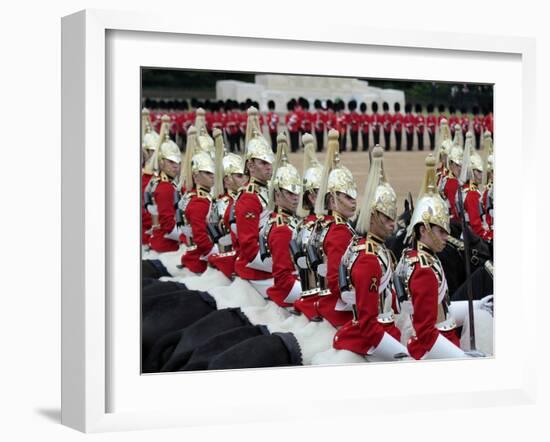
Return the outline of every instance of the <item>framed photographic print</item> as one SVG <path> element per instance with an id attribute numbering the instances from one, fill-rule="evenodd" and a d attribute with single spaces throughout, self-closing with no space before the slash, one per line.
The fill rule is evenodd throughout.
<path id="1" fill-rule="evenodd" d="M 101 11 L 85 11 L 63 18 L 62 298 L 63 304 L 62 422 L 85 432 L 294 419 L 406 411 L 413 406 L 418 409 L 458 408 L 532 402 L 534 385 L 532 348 L 519 338 L 510 324 L 523 319 L 527 336 L 534 336 L 535 322 L 526 320 L 535 301 L 534 281 L 514 272 L 506 251 L 514 249 L 525 262 L 533 246 L 521 240 L 525 233 L 514 226 L 517 202 L 526 207 L 533 205 L 535 196 L 515 184 L 525 171 L 533 144 L 532 111 L 526 104 L 534 97 L 534 42 L 517 38 L 488 39 L 482 36 L 341 29 L 331 37 L 315 30 L 257 25 L 237 33 L 221 22 L 182 25 L 169 17 Z M 392 116 L 405 109 L 406 93 L 388 84 L 472 85 L 478 85 L 490 98 L 494 119 L 495 212 L 494 260 L 495 321 L 491 357 L 415 362 L 412 357 L 389 363 L 351 363 L 344 359 L 325 364 L 312 364 L 313 353 L 261 368 L 217 366 L 220 370 L 179 371 L 182 361 L 171 370 L 144 370 L 144 311 L 143 260 L 159 257 L 142 246 L 141 157 L 136 145 L 142 146 L 142 110 L 145 105 L 162 109 L 150 89 L 169 80 L 165 73 L 193 73 L 195 78 L 220 75 L 215 101 L 255 101 L 265 120 L 270 100 L 281 110 L 294 97 L 309 105 L 319 98 L 323 109 L 330 102 L 366 104 L 371 116 L 373 103 L 392 105 Z M 405 135 L 399 153 L 395 131 L 378 142 L 391 148 L 384 154 L 385 162 L 410 153 L 422 166 L 411 192 L 415 198 L 423 177 L 423 158 L 437 142 L 416 128 L 409 153 Z M 362 195 L 369 162 L 358 166 L 364 144 L 375 145 L 371 127 L 365 140 L 355 139 L 351 123 L 340 131 L 340 161 L 362 181 L 357 190 Z M 304 137 L 300 134 L 295 153 L 291 134 L 287 138 L 290 163 L 302 162 Z M 221 136 L 228 150 L 238 151 L 247 146 L 224 127 Z M 234 281 L 227 279 L 209 299 L 224 307 L 239 307 L 221 303 Z M 174 130 L 172 142 L 185 153 L 190 133 Z M 320 161 L 325 160 L 329 130 L 315 141 Z M 166 276 L 196 278 L 175 263 Z M 387 168 L 390 183 L 399 179 L 399 168 L 413 167 L 406 163 Z M 186 279 L 186 290 L 209 291 L 211 287 Z M 300 321 L 279 305 L 280 321 Z M 265 124 L 262 134 L 271 149 L 274 143 Z M 273 327 L 264 337 L 285 332 Z M 440 112 L 450 118 L 449 101 Z M 399 213 L 406 197 L 399 191 Z M 204 134 L 215 138 L 213 124 Z M 179 107 L 188 96 L 172 100 Z M 272 302 L 260 297 L 258 307 Z M 283 337 L 279 343 L 287 349 L 290 344 Z M 173 160 L 185 165 L 184 154 Z M 251 352 L 262 353 L 265 343 Z M 156 119 L 148 118 L 153 130 Z M 424 116 L 424 108 L 414 112 Z"/>

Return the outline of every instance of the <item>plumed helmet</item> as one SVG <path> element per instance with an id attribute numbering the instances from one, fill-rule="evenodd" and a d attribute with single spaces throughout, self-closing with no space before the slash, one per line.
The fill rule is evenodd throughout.
<path id="1" fill-rule="evenodd" d="M 199 152 L 192 157 L 191 163 L 191 167 L 192 173 L 196 173 L 200 171 L 215 173 L 215 167 L 214 162 L 210 154 L 205 152 Z"/>
<path id="2" fill-rule="evenodd" d="M 256 131 L 254 131 L 252 137 L 246 146 L 245 160 L 256 159 L 260 159 L 269 163 L 272 165 L 275 159 L 272 149 L 267 140 Z"/>
<path id="3" fill-rule="evenodd" d="M 407 236 L 411 235 L 415 226 L 419 224 L 424 224 L 428 229 L 430 224 L 436 225 L 440 227 L 448 233 L 450 233 L 450 224 L 448 207 L 438 192 L 436 183 L 435 158 L 431 153 L 425 160 L 426 170 L 425 175 L 421 191 L 416 203 L 414 211 L 412 215 Z"/>
<path id="4" fill-rule="evenodd" d="M 150 111 L 145 108 L 142 111 L 142 149 L 151 150 L 156 150 L 158 144 L 159 138 L 159 134 L 152 129 L 150 122 Z"/>
<path id="5" fill-rule="evenodd" d="M 438 135 L 438 142 L 436 146 L 436 154 L 435 152 L 436 162 L 440 161 L 439 160 L 441 155 L 448 155 L 452 146 L 452 137 L 451 133 L 450 128 L 446 119 L 442 119 L 440 123 Z"/>
<path id="6" fill-rule="evenodd" d="M 277 138 L 277 149 L 276 158 L 274 162 L 273 175 L 269 187 L 269 206 L 273 211 L 275 203 L 275 191 L 285 190 L 298 195 L 302 193 L 302 180 L 296 168 L 288 162 L 288 141 L 285 134 L 282 131 Z"/>
<path id="7" fill-rule="evenodd" d="M 326 214 L 325 198 L 327 194 L 331 193 L 342 192 L 353 198 L 357 198 L 357 191 L 355 182 L 351 173 L 347 168 L 340 164 L 339 153 L 338 131 L 332 128 L 328 134 L 327 153 L 325 160 L 320 186 L 315 206 L 315 212 L 318 216 Z"/>
<path id="8" fill-rule="evenodd" d="M 372 163 L 370 167 L 362 202 L 360 208 L 360 213 L 356 225 L 356 229 L 359 234 L 366 234 L 370 227 L 371 214 L 375 210 L 382 213 L 394 221 L 397 216 L 397 197 L 394 190 L 386 179 L 383 164 L 383 149 L 377 144 L 372 151 Z"/>
<path id="9" fill-rule="evenodd" d="M 302 141 L 304 145 L 304 154 L 303 177 L 303 183 L 304 191 L 307 191 L 315 189 L 319 189 L 322 175 L 322 166 L 315 156 L 314 138 L 311 134 L 305 133 L 302 138 Z"/>
<path id="10" fill-rule="evenodd" d="M 462 165 L 463 161 L 463 150 L 461 146 L 453 143 L 449 151 L 447 161 L 449 162 L 447 163 L 452 162 L 458 165 Z"/>

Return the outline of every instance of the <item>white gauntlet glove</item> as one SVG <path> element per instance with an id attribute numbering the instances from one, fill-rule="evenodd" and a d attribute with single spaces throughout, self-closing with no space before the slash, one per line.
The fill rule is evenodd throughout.
<path id="1" fill-rule="evenodd" d="M 492 317 L 493 315 L 493 295 L 489 295 L 479 300 L 477 307 L 478 308 L 482 310 L 484 310 L 491 314 Z"/>
<path id="2" fill-rule="evenodd" d="M 152 215 L 158 215 L 158 208 L 156 204 L 151 204 L 147 206 L 147 211 Z"/>

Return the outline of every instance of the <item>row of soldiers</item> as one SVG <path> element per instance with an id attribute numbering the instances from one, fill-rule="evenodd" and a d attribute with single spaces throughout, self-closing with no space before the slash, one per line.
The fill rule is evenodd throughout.
<path id="1" fill-rule="evenodd" d="M 329 130 L 326 160 L 323 166 L 315 158 L 314 136 L 303 135 L 305 161 L 302 176 L 288 160 L 289 142 L 285 133 L 278 134 L 276 155 L 260 131 L 258 110 L 251 108 L 248 112 L 245 153 L 242 157 L 225 150 L 221 130 L 215 129 L 210 137 L 203 119 L 198 118 L 189 129 L 185 155 L 183 160 L 177 145 L 168 137 L 169 119 L 165 118 L 159 137 L 144 121 L 143 148 L 143 243 L 159 253 L 178 250 L 185 243 L 180 265 L 199 275 L 210 265 L 230 278 L 239 277 L 248 281 L 265 298 L 296 315 L 304 315 L 311 321 L 326 320 L 337 329 L 332 347 L 364 355 L 373 355 L 382 360 L 394 360 L 397 355 L 418 359 L 462 357 L 457 330 L 463 323 L 467 312 L 466 301 L 450 302 L 443 268 L 436 254 L 442 250 L 450 233 L 451 204 L 442 197 L 438 188 L 459 174 L 447 166 L 452 162 L 461 161 L 465 210 L 470 210 L 469 200 L 483 201 L 476 183 L 477 153 L 469 141 L 460 161 L 452 149 L 463 149 L 454 143 L 449 131 L 443 130 L 441 148 L 427 157 L 425 178 L 407 232 L 412 244 L 397 261 L 384 242 L 394 233 L 397 219 L 397 197 L 385 174 L 382 148 L 375 145 L 364 194 L 358 212 L 357 189 L 351 171 L 340 162 L 338 130 Z M 405 347 L 401 342 L 401 330 L 396 325 L 396 314 L 410 314 L 414 332 Z M 488 297 L 474 303 L 475 308 L 492 308 L 492 298 Z M 397 280 L 406 297 L 398 296 Z"/>
<path id="2" fill-rule="evenodd" d="M 265 134 L 274 151 L 276 146 L 276 137 L 280 131 L 285 130 L 289 137 L 291 151 L 296 152 L 301 144 L 300 139 L 305 133 L 313 134 L 317 151 L 322 151 L 326 143 L 328 130 L 334 129 L 339 132 L 340 151 L 368 150 L 370 146 L 380 144 L 388 150 L 395 145 L 395 150 L 400 151 L 404 142 L 406 150 L 411 151 L 415 146 L 420 150 L 424 150 L 425 142 L 432 151 L 437 143 L 436 137 L 442 120 L 447 118 L 453 137 L 457 129 L 464 138 L 468 131 L 473 131 L 476 149 L 480 148 L 482 134 L 486 131 L 493 132 L 492 112 L 481 115 L 478 107 L 474 107 L 470 116 L 464 109 L 458 114 L 452 106 L 447 113 L 444 106 L 440 105 L 436 113 L 433 105 L 428 105 L 426 114 L 420 104 L 413 105 L 407 102 L 403 114 L 399 103 L 394 103 L 392 113 L 387 102 L 382 102 L 382 112 L 379 113 L 378 102 L 372 102 L 370 112 L 365 102 L 358 104 L 356 100 L 350 100 L 347 104 L 347 111 L 344 102 L 328 100 L 323 107 L 321 100 L 315 100 L 314 105 L 315 109 L 310 112 L 308 100 L 302 98 L 298 100 L 292 99 L 287 104 L 286 114 L 277 111 L 273 100 L 268 101 L 268 112 L 259 113 L 259 125 L 260 133 Z M 173 109 L 169 111 L 162 109 L 150 112 L 151 125 L 158 132 L 160 128 L 162 115 L 170 115 L 170 136 L 181 146 L 186 144 L 187 130 L 193 125 L 198 113 L 204 112 L 204 116 L 208 133 L 212 135 L 214 129 L 221 129 L 225 142 L 231 152 L 244 150 L 244 142 L 247 120 L 247 112 L 237 102 L 231 101 L 227 104 L 223 102 L 204 111 L 201 107 L 191 110 Z"/>

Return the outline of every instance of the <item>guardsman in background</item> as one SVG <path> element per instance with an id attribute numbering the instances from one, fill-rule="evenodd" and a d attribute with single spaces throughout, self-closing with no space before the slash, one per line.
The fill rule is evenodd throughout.
<path id="1" fill-rule="evenodd" d="M 360 104 L 361 120 L 361 127 L 362 147 L 363 151 L 369 151 L 369 137 L 371 125 L 371 116 L 367 112 L 367 105 L 364 101 Z"/>
<path id="2" fill-rule="evenodd" d="M 378 113 L 378 104 L 375 100 L 372 104 L 372 112 L 371 119 L 374 145 L 380 144 L 380 134 L 383 122 L 383 118 L 381 114 Z"/>
<path id="3" fill-rule="evenodd" d="M 439 183 L 439 187 L 442 197 L 446 200 L 451 217 L 452 220 L 459 222 L 460 218 L 456 206 L 456 193 L 460 186 L 458 179 L 461 173 L 463 158 L 463 150 L 461 146 L 453 143 L 447 156 L 447 174 L 442 177 Z"/>
<path id="4" fill-rule="evenodd" d="M 454 137 L 455 131 L 455 125 L 459 123 L 458 118 L 456 114 L 456 110 L 454 106 L 450 105 L 452 106 L 449 106 L 449 115 L 448 124 L 451 132 L 451 136 Z"/>
<path id="5" fill-rule="evenodd" d="M 251 138 L 246 145 L 245 156 L 245 173 L 248 172 L 250 178 L 248 184 L 242 188 L 235 202 L 235 226 L 237 239 L 239 251 L 235 264 L 235 270 L 238 276 L 247 280 L 265 297 L 267 288 L 272 285 L 271 264 L 270 260 L 263 261 L 260 256 L 259 245 L 259 230 L 266 222 L 270 212 L 268 208 L 268 183 L 271 178 L 274 156 L 270 144 L 261 135 L 253 111 L 249 115 L 247 131 L 252 133 Z"/>
<path id="6" fill-rule="evenodd" d="M 317 272 L 321 277 L 326 279 L 326 285 L 330 292 L 320 297 L 316 304 L 317 314 L 336 327 L 341 326 L 353 317 L 351 312 L 337 310 L 338 301 L 341 301 L 338 281 L 340 261 L 352 239 L 353 231 L 348 222 L 355 214 L 357 193 L 356 186 L 351 172 L 340 163 L 338 148 L 337 132 L 331 131 L 329 135 L 328 147 L 320 189 L 317 197 L 315 210 L 317 215 L 323 218 L 320 224 L 318 234 L 315 239 L 319 253 L 324 262 L 317 267 Z"/>
<path id="7" fill-rule="evenodd" d="M 315 212 L 315 202 L 320 185 L 323 168 L 315 156 L 313 137 L 309 134 L 304 134 L 302 139 L 304 147 L 303 178 L 302 192 L 297 210 L 297 214 L 301 219 L 296 228 L 294 238 L 296 249 L 291 251 L 297 255 L 294 259 L 299 272 L 302 289 L 300 296 L 294 303 L 294 308 L 305 315 L 309 320 L 321 320 L 316 311 L 315 304 L 321 289 L 321 285 L 314 268 L 308 256 L 308 249 L 311 236 L 318 218 Z"/>
<path id="8" fill-rule="evenodd" d="M 466 135 L 470 128 L 470 119 L 467 113 L 467 112 L 466 108 L 462 108 L 461 111 L 460 122 L 463 139 L 465 139 Z"/>
<path id="9" fill-rule="evenodd" d="M 479 153 L 475 150 L 472 132 L 468 132 L 466 136 L 462 168 L 459 180 L 462 185 L 462 191 L 464 206 L 464 213 L 466 220 L 473 232 L 484 240 L 488 241 L 492 241 L 493 237 L 493 232 L 482 218 L 483 212 L 481 201 L 481 192 L 479 188 L 482 182 L 483 174 L 483 162 Z"/>
<path id="10" fill-rule="evenodd" d="M 142 184 L 141 188 L 142 238 L 142 245 L 148 245 L 151 233 L 152 225 L 152 219 L 151 214 L 147 211 L 145 201 L 145 191 L 154 174 L 154 169 L 155 153 L 158 148 L 160 138 L 158 134 L 152 130 L 150 123 L 148 109 L 144 108 L 142 111 Z"/>
<path id="11" fill-rule="evenodd" d="M 361 116 L 357 112 L 357 104 L 356 100 L 350 100 L 348 104 L 348 108 L 349 112 L 348 117 L 348 124 L 351 142 L 351 151 L 357 151 L 358 145 L 358 139 L 359 131 L 361 124 Z"/>
<path id="12" fill-rule="evenodd" d="M 275 110 L 275 102 L 272 100 L 268 100 L 268 112 L 266 116 L 266 120 L 271 142 L 271 147 L 275 152 L 277 140 L 277 136 L 280 118 L 278 114 Z"/>
<path id="13" fill-rule="evenodd" d="M 487 108 L 484 112 L 483 123 L 483 128 L 484 132 L 488 130 L 491 134 L 492 137 L 493 133 L 493 118 L 492 107 L 488 109 Z"/>
<path id="14" fill-rule="evenodd" d="M 239 114 L 236 106 L 238 106 L 235 101 L 231 101 L 231 108 L 228 113 L 225 126 L 225 130 L 229 145 L 229 152 L 240 152 L 239 143 Z"/>
<path id="15" fill-rule="evenodd" d="M 430 146 L 430 150 L 434 150 L 435 146 L 435 136 L 437 128 L 438 119 L 434 112 L 434 108 L 433 104 L 428 104 L 427 109 L 428 114 L 426 118 L 426 123 L 429 139 Z"/>
<path id="16" fill-rule="evenodd" d="M 395 314 L 399 312 L 399 304 L 393 284 L 393 272 L 396 264 L 394 256 L 384 244 L 385 239 L 393 234 L 397 215 L 397 198 L 395 192 L 386 179 L 382 163 L 383 149 L 376 145 L 372 152 L 373 162 L 370 168 L 356 228 L 357 235 L 350 244 L 343 258 L 340 268 L 340 284 L 342 303 L 347 309 L 354 312 L 354 317 L 340 328 L 334 336 L 333 348 L 348 350 L 378 360 L 395 360 L 395 354 L 408 354 L 407 349 L 400 343 L 401 333 L 395 324 Z"/>
<path id="17" fill-rule="evenodd" d="M 216 148 L 215 161 L 216 168 L 214 188 L 215 201 L 209 219 L 215 233 L 215 242 L 218 246 L 219 253 L 213 253 L 208 258 L 208 263 L 229 278 L 234 275 L 235 260 L 238 252 L 235 233 L 231 229 L 231 215 L 234 214 L 233 205 L 239 190 L 246 182 L 248 178 L 244 174 L 244 161 L 239 155 L 224 152 L 223 139 L 221 131 L 214 130 L 214 139 Z"/>
<path id="18" fill-rule="evenodd" d="M 475 139 L 475 146 L 476 150 L 479 150 L 481 146 L 481 136 L 483 129 L 483 119 L 479 112 L 479 107 L 477 106 L 472 107 L 473 117 L 472 126 Z"/>
<path id="19" fill-rule="evenodd" d="M 382 122 L 384 134 L 384 144 L 385 142 L 384 148 L 386 151 L 390 150 L 390 145 L 392 126 L 392 116 L 389 111 L 389 105 L 387 102 L 383 102 L 383 110 L 384 112 L 382 116 Z"/>
<path id="20" fill-rule="evenodd" d="M 338 99 L 335 104 L 336 116 L 336 124 L 335 128 L 339 133 L 340 151 L 345 151 L 349 140 L 348 131 L 349 126 L 348 121 L 348 115 L 345 109 L 345 104 L 343 100 Z"/>
<path id="21" fill-rule="evenodd" d="M 327 112 L 323 110 L 323 108 L 320 100 L 316 99 L 314 102 L 315 113 L 314 114 L 314 126 L 316 142 L 317 152 L 321 152 L 324 147 L 324 136 L 326 128 L 327 120 Z"/>
<path id="22" fill-rule="evenodd" d="M 314 120 L 313 113 L 309 111 L 310 105 L 308 99 L 302 99 L 302 112 L 300 116 L 300 135 L 302 136 L 306 133 L 311 134 L 313 129 L 313 124 Z"/>
<path id="23" fill-rule="evenodd" d="M 290 100 L 287 104 L 287 113 L 285 117 L 285 122 L 288 133 L 289 133 L 291 150 L 293 152 L 297 152 L 299 145 L 299 138 L 300 122 L 298 114 L 295 110 L 296 105 L 294 100 Z"/>
<path id="24" fill-rule="evenodd" d="M 247 123 L 247 110 L 251 104 L 251 100 L 247 98 L 247 102 L 241 102 L 239 105 L 239 118 L 238 122 L 239 134 L 239 145 L 244 151 L 245 142 L 245 138 Z M 260 130 L 260 128 L 257 129 Z M 258 124 L 259 126 L 259 121 Z"/>
<path id="25" fill-rule="evenodd" d="M 437 125 L 439 128 L 439 124 L 440 126 L 442 120 L 445 119 L 448 121 L 448 117 L 445 112 L 445 105 L 441 104 L 438 105 Z"/>
<path id="26" fill-rule="evenodd" d="M 395 137 L 396 143 L 396 151 L 401 151 L 402 129 L 403 131 L 404 117 L 400 110 L 400 105 L 397 101 L 394 105 L 394 110 L 395 112 L 392 118 L 392 126 Z"/>
<path id="27" fill-rule="evenodd" d="M 167 123 L 162 125 L 161 136 L 162 142 L 158 149 L 154 167 L 155 173 L 154 177 L 150 180 L 145 192 L 148 196 L 144 199 L 151 201 L 146 207 L 152 217 L 152 232 L 149 243 L 152 250 L 159 252 L 177 251 L 179 247 L 179 232 L 176 223 L 176 210 L 175 203 L 179 195 L 176 183 L 180 171 L 181 155 L 179 147 L 169 137 Z"/>
<path id="28" fill-rule="evenodd" d="M 301 177 L 295 167 L 288 163 L 287 154 L 288 147 L 285 136 L 278 142 L 277 151 L 276 170 L 274 170 L 269 192 L 270 196 L 269 206 L 274 208 L 265 225 L 260 231 L 260 240 L 267 245 L 266 256 L 271 256 L 272 264 L 273 283 L 267 290 L 267 296 L 279 306 L 293 311 L 293 304 L 302 291 L 301 280 L 297 277 L 290 245 L 297 224 L 296 211 L 302 191 Z"/>
<path id="29" fill-rule="evenodd" d="M 416 120 L 415 116 L 412 113 L 412 105 L 409 103 L 405 103 L 405 111 L 404 122 L 406 138 L 406 147 L 407 151 L 411 151 L 413 149 Z"/>
<path id="30" fill-rule="evenodd" d="M 426 125 L 426 120 L 423 114 L 422 109 L 422 104 L 415 104 L 416 122 L 416 131 L 418 143 L 418 150 L 424 150 L 424 136 Z"/>

